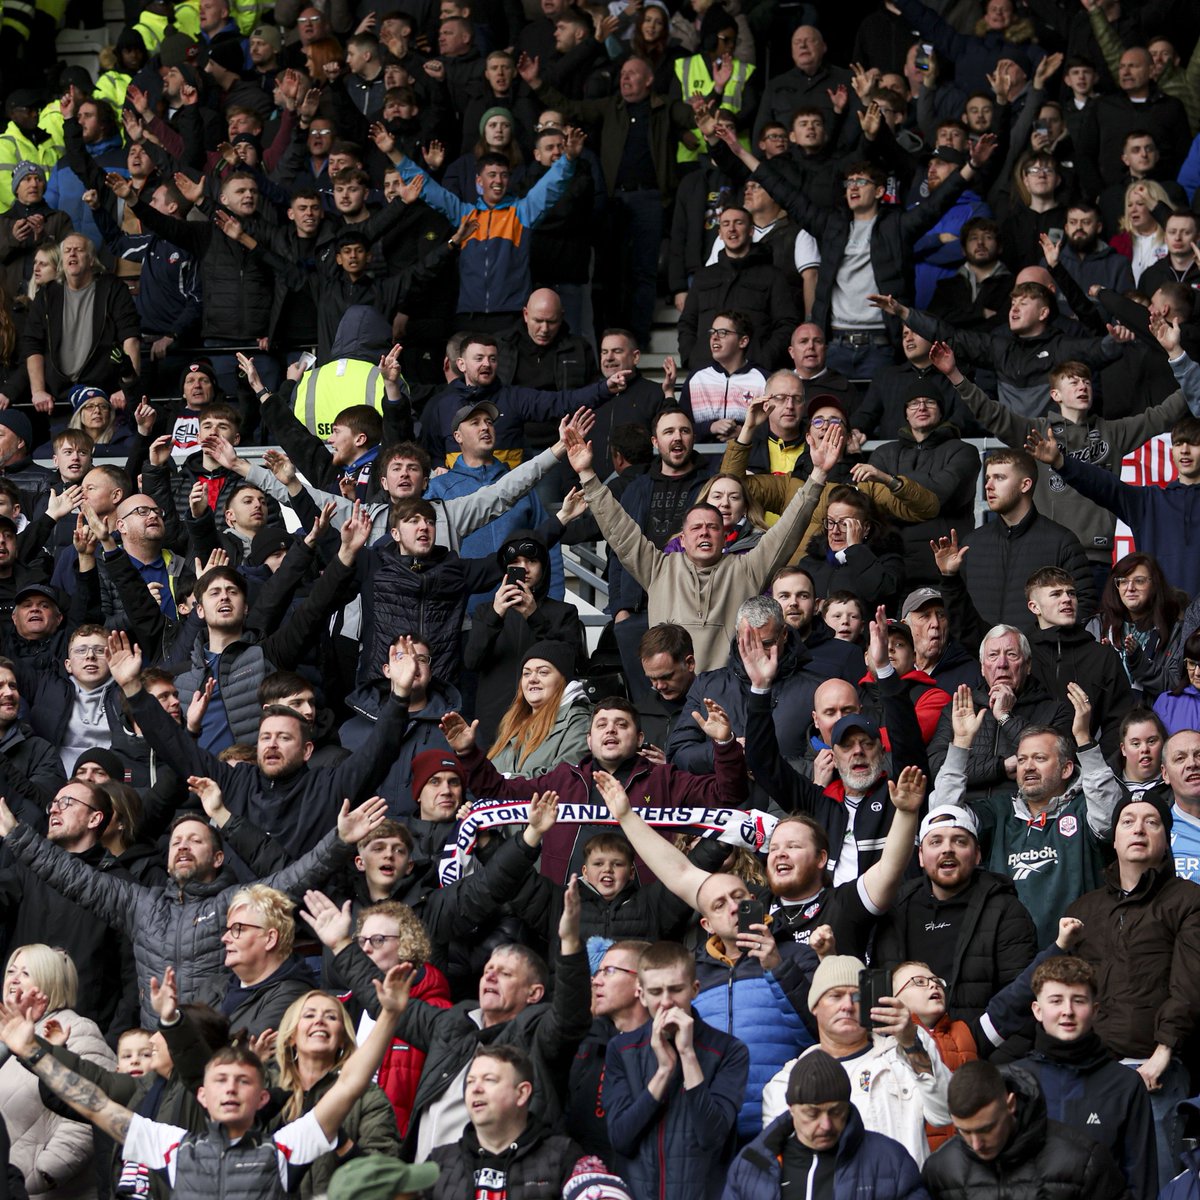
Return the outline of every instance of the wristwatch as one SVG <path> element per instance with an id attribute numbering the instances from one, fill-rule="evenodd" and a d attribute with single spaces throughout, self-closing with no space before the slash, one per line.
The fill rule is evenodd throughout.
<path id="1" fill-rule="evenodd" d="M 29 1066 L 33 1066 L 49 1054 L 49 1050 L 44 1046 L 39 1044 L 32 1053 L 22 1059 L 25 1065 Z"/>

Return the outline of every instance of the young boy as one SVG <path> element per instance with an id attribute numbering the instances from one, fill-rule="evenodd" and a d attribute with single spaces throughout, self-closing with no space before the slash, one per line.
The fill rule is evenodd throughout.
<path id="1" fill-rule="evenodd" d="M 410 963 L 391 968 L 382 983 L 375 981 L 381 1013 L 369 1036 L 342 1065 L 335 1081 L 307 1113 L 267 1136 L 253 1132 L 259 1110 L 270 1101 L 261 1061 L 245 1047 L 226 1047 L 209 1058 L 197 1096 L 216 1128 L 200 1134 L 134 1114 L 51 1056 L 35 1037 L 33 1022 L 11 1005 L 1 1009 L 0 1039 L 55 1093 L 120 1144 L 124 1161 L 141 1163 L 165 1175 L 173 1194 L 224 1200 L 229 1194 L 279 1200 L 297 1189 L 305 1167 L 321 1155 L 338 1148 L 340 1125 L 369 1084 L 390 1045 L 397 1022 L 407 1006 L 413 970 Z"/>
<path id="2" fill-rule="evenodd" d="M 151 1069 L 151 1064 L 154 1054 L 150 1032 L 140 1028 L 128 1029 L 119 1037 L 117 1049 L 117 1073 L 133 1076 L 141 1076 Z"/>
<path id="3" fill-rule="evenodd" d="M 862 602 L 854 593 L 842 590 L 833 592 L 826 598 L 822 610 L 822 615 L 826 625 L 832 630 L 836 639 L 857 645 L 863 645 L 863 631 L 865 623 L 864 608 Z"/>

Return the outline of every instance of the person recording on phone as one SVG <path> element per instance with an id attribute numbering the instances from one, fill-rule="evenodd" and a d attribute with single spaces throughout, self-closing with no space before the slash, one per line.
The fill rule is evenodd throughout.
<path id="1" fill-rule="evenodd" d="M 725 1172 L 735 1149 L 734 1127 L 743 1092 L 756 1090 L 747 1081 L 750 1068 L 749 1049 L 735 1037 L 706 1023 L 693 1006 L 700 988 L 693 955 L 679 943 L 661 941 L 649 947 L 639 958 L 637 993 L 651 1018 L 637 1029 L 615 1036 L 607 1046 L 603 1096 L 614 1168 L 628 1184 L 633 1195 L 668 1200 L 713 1200 L 723 1192 Z"/>
<path id="2" fill-rule="evenodd" d="M 902 999 L 891 995 L 891 974 L 885 970 L 868 970 L 859 958 L 832 953 L 820 963 L 806 998 L 818 1029 L 818 1047 L 839 1062 L 851 1081 L 851 1099 L 866 1129 L 892 1138 L 906 1148 L 919 1166 L 930 1155 L 924 1124 L 947 1125 L 951 1120 L 946 1098 L 951 1075 L 938 1053 L 932 1037 L 916 1023 Z M 794 1068 L 806 1055 L 785 1064 L 767 1084 L 762 1093 L 762 1121 L 766 1127 L 787 1110 L 788 1083 Z"/>
<path id="3" fill-rule="evenodd" d="M 493 598 L 477 605 L 464 647 L 464 665 L 479 674 L 475 712 L 480 722 L 479 737 L 490 744 L 519 682 L 522 662 L 533 644 L 546 640 L 573 647 L 577 672 L 587 658 L 582 625 L 575 605 L 549 597 L 551 552 L 538 532 L 522 528 L 509 535 L 497 551 L 497 558 L 506 573 Z"/>

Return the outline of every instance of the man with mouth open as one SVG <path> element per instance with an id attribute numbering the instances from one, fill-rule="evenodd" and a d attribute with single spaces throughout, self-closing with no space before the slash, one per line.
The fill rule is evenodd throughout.
<path id="1" fill-rule="evenodd" d="M 905 884 L 879 927 L 873 959 L 881 963 L 927 962 L 936 976 L 946 981 L 947 1008 L 952 1017 L 974 1023 L 978 1018 L 984 1033 L 998 1045 L 1003 1039 L 985 1014 L 990 999 L 1019 975 L 1032 960 L 1037 950 L 1033 921 L 1019 899 L 1011 879 L 980 868 L 979 825 L 972 811 L 955 805 L 935 805 L 920 824 L 918 859 L 923 875 Z"/>

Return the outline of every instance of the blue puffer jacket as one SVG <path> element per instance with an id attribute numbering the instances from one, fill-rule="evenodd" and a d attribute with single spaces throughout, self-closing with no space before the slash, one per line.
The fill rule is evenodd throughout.
<path id="1" fill-rule="evenodd" d="M 806 997 L 818 960 L 814 952 L 805 946 L 789 942 L 779 947 L 784 961 L 775 972 L 764 972 L 757 959 L 744 955 L 733 965 L 723 956 L 720 941 L 714 937 L 697 950 L 697 977 L 701 989 L 693 1004 L 694 1011 L 710 1024 L 732 1035 L 747 1046 L 750 1056 L 749 1081 L 738 1118 L 738 1133 L 745 1139 L 762 1129 L 762 1091 L 776 1072 L 815 1040 L 800 1016 L 807 1011 Z"/>
<path id="2" fill-rule="evenodd" d="M 851 1105 L 849 1119 L 837 1147 L 833 1200 L 860 1200 L 863 1196 L 875 1200 L 929 1200 L 917 1166 L 905 1148 L 887 1136 L 865 1130 L 858 1110 Z M 736 1157 L 728 1173 L 722 1200 L 779 1200 L 782 1173 L 780 1157 L 793 1128 L 790 1113 L 784 1113 Z"/>
<path id="3" fill-rule="evenodd" d="M 602 1096 L 613 1154 L 612 1165 L 639 1200 L 715 1200 L 720 1195 L 725 1165 L 732 1155 L 737 1108 L 747 1087 L 749 1052 L 739 1040 L 707 1025 L 694 1010 L 693 1044 L 703 1072 L 705 1085 L 683 1090 L 681 1070 L 677 1067 L 660 1102 L 647 1089 L 658 1067 L 650 1042 L 651 1022 L 612 1039 L 607 1046 Z"/>

